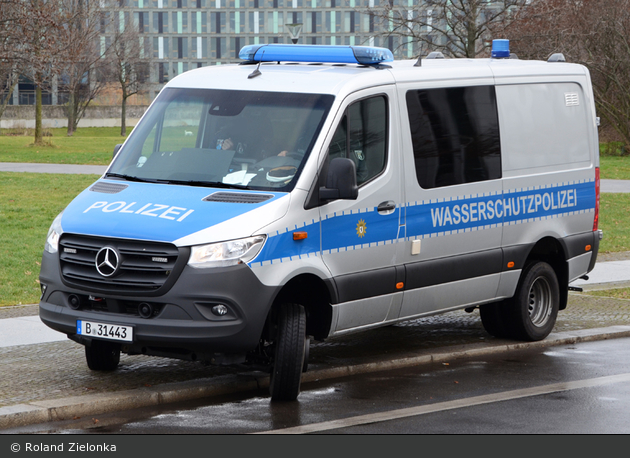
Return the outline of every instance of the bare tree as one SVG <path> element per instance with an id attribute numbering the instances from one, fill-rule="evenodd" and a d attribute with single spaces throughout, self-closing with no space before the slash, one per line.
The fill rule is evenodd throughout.
<path id="1" fill-rule="evenodd" d="M 138 25 L 130 19 L 126 24 L 118 24 L 116 31 L 113 37 L 113 43 L 109 52 L 108 61 L 112 79 L 116 81 L 120 86 L 122 99 L 121 106 L 121 136 L 126 136 L 126 112 L 127 102 L 130 97 L 138 93 L 142 88 L 143 83 L 148 79 L 148 58 L 145 53 L 144 38 L 138 29 Z"/>
<path id="2" fill-rule="evenodd" d="M 546 60 L 551 53 L 562 53 L 577 58 L 582 54 L 585 30 L 583 22 L 581 3 L 570 0 L 532 0 L 529 6 L 516 12 L 513 21 L 508 24 L 496 24 L 493 30 L 494 34 L 500 34 L 510 40 L 511 47 L 521 58 Z"/>
<path id="3" fill-rule="evenodd" d="M 0 118 L 1 118 L 11 98 L 13 90 L 18 83 L 19 71 L 19 44 L 21 40 L 18 29 L 15 25 L 17 19 L 19 18 L 20 10 L 13 0 L 0 0 Z"/>
<path id="4" fill-rule="evenodd" d="M 447 56 L 471 58 L 483 53 L 490 47 L 493 26 L 499 23 L 504 24 L 509 23 L 517 9 L 527 4 L 529 0 L 427 0 L 423 2 L 414 2 L 413 6 L 404 6 L 396 5 L 393 0 L 383 0 L 380 6 L 368 8 L 366 12 L 382 23 L 380 36 L 391 37 L 399 37 L 401 44 L 413 42 L 421 55 L 429 51 L 441 51 Z"/>
<path id="5" fill-rule="evenodd" d="M 35 97 L 35 144 L 43 144 L 42 113 L 42 88 L 48 87 L 59 68 L 59 62 L 68 43 L 63 40 L 63 28 L 71 16 L 69 12 L 64 11 L 60 6 L 58 1 L 38 0 L 3 0 L 2 11 L 7 11 L 11 16 L 8 27 L 4 22 L 3 30 L 0 34 L 5 34 L 9 39 L 5 41 L 1 50 L 8 61 L 12 62 L 23 74 L 31 79 L 36 86 Z"/>
<path id="6" fill-rule="evenodd" d="M 520 56 L 546 59 L 551 53 L 562 52 L 567 60 L 584 64 L 589 68 L 594 86 L 595 100 L 598 112 L 618 134 L 626 144 L 630 146 L 630 63 L 630 0 L 585 0 L 578 2 L 571 0 L 534 0 L 529 8 L 520 12 L 513 23 L 505 29 L 506 37 L 510 38 L 513 48 Z"/>
<path id="7" fill-rule="evenodd" d="M 11 98 L 13 90 L 18 83 L 18 78 L 19 76 L 16 70 L 15 66 L 0 61 L 0 117 L 1 119 Z"/>
<path id="8" fill-rule="evenodd" d="M 98 3 L 85 0 L 59 0 L 63 9 L 68 13 L 65 26 L 61 30 L 64 42 L 68 43 L 62 60 L 59 65 L 58 75 L 60 82 L 59 89 L 67 93 L 68 99 L 65 105 L 67 120 L 67 135 L 72 136 L 91 101 L 95 98 L 102 89 L 104 85 L 100 80 L 94 77 L 98 67 L 103 61 L 101 53 L 107 50 L 100 50 L 99 41 L 101 10 Z"/>

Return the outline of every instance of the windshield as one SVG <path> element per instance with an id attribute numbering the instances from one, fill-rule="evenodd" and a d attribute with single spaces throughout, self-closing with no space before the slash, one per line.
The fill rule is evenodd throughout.
<path id="1" fill-rule="evenodd" d="M 162 182 L 200 186 L 212 186 L 287 191 L 292 189 L 315 140 L 333 100 L 333 95 L 190 89 L 164 89 L 139 125 L 135 128 L 106 175 L 107 177 L 136 181 Z"/>

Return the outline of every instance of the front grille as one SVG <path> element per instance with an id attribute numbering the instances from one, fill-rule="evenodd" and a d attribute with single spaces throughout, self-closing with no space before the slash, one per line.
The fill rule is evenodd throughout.
<path id="1" fill-rule="evenodd" d="M 186 254 L 172 244 L 82 236 L 70 234 L 63 234 L 59 243 L 60 262 L 62 277 L 67 285 L 92 291 L 125 294 L 162 294 L 170 288 L 187 262 Z M 98 272 L 96 265 L 96 254 L 104 247 L 112 247 L 118 254 L 118 270 L 112 275 L 107 277 Z"/>

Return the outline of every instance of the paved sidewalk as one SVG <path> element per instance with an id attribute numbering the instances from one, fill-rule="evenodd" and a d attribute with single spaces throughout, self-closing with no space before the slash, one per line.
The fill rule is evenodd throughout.
<path id="1" fill-rule="evenodd" d="M 5 172 L 20 172 L 43 173 L 72 174 L 93 174 L 102 175 L 106 170 L 108 166 L 88 165 L 54 164 L 27 163 L 0 163 L 0 171 Z"/>

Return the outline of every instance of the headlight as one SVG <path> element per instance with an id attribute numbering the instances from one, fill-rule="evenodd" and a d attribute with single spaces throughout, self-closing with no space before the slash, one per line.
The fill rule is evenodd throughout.
<path id="1" fill-rule="evenodd" d="M 195 268 L 200 268 L 221 267 L 235 265 L 248 262 L 255 258 L 260 251 L 266 239 L 266 236 L 255 236 L 247 238 L 192 247 L 190 258 L 188 264 Z"/>
<path id="2" fill-rule="evenodd" d="M 63 232 L 61 225 L 61 219 L 63 212 L 61 212 L 53 221 L 49 230 L 47 236 L 45 244 L 45 250 L 50 253 L 56 253 L 58 250 L 58 245 L 60 236 Z"/>

